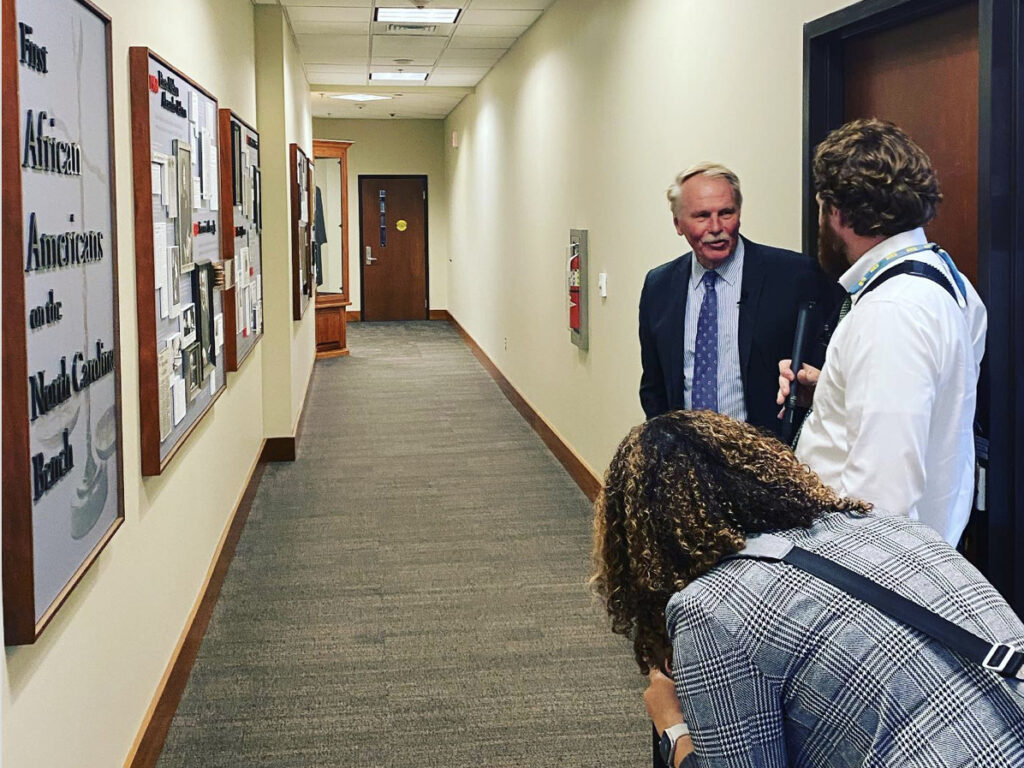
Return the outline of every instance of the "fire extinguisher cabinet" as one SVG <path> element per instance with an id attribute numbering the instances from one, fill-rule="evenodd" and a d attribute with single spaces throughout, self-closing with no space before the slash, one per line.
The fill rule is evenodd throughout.
<path id="1" fill-rule="evenodd" d="M 568 317 L 571 342 L 582 350 L 587 350 L 589 346 L 588 287 L 588 230 L 571 229 L 567 257 L 566 277 L 568 300 Z"/>

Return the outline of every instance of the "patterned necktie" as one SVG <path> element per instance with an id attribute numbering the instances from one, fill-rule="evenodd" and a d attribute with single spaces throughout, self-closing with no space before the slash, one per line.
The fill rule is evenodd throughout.
<path id="1" fill-rule="evenodd" d="M 719 276 L 717 272 L 708 270 L 703 276 L 704 295 L 700 309 L 697 325 L 691 406 L 695 410 L 718 410 L 718 393 L 717 384 L 718 362 L 718 310 L 715 283 Z"/>

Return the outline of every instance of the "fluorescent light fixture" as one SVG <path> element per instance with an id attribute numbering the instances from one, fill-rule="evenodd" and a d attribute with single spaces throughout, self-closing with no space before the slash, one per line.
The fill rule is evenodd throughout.
<path id="1" fill-rule="evenodd" d="M 458 8 L 447 9 L 443 8 L 402 8 L 388 7 L 384 8 L 378 7 L 375 12 L 375 21 L 382 22 L 429 23 L 454 23 L 460 12 Z"/>
<path id="2" fill-rule="evenodd" d="M 416 81 L 425 81 L 428 76 L 428 72 L 370 72 L 370 80 Z"/>
<path id="3" fill-rule="evenodd" d="M 347 100 L 359 102 L 363 102 L 381 100 L 388 100 L 392 98 L 391 96 L 381 95 L 376 95 L 357 93 L 351 94 L 334 94 L 329 97 L 333 99 Z"/>

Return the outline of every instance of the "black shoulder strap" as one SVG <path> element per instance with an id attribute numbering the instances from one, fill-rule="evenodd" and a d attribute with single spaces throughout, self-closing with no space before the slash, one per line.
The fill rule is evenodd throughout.
<path id="1" fill-rule="evenodd" d="M 935 267 L 924 262 L 908 259 L 894 265 L 872 280 L 860 292 L 859 299 L 888 280 L 899 275 L 908 274 L 928 279 L 939 285 L 959 304 L 955 290 L 948 279 Z"/>
<path id="2" fill-rule="evenodd" d="M 905 624 L 935 640 L 951 651 L 974 663 L 1008 678 L 1024 681 L 1024 654 L 1005 644 L 994 644 L 979 637 L 922 606 L 833 561 L 796 546 L 782 537 L 762 535 L 748 541 L 747 549 L 731 557 L 750 557 L 784 562 L 809 573 L 875 608 L 898 622 Z"/>

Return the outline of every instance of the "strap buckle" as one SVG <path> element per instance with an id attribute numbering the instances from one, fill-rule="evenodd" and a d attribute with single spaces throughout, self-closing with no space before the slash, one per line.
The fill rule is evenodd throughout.
<path id="1" fill-rule="evenodd" d="M 996 644 L 991 647 L 982 664 L 982 666 L 998 673 L 1003 673 L 1007 667 L 1014 654 L 1014 650 L 1010 646 L 1003 644 Z M 997 655 L 1002 651 L 1002 656 L 1000 660 L 996 661 Z"/>

